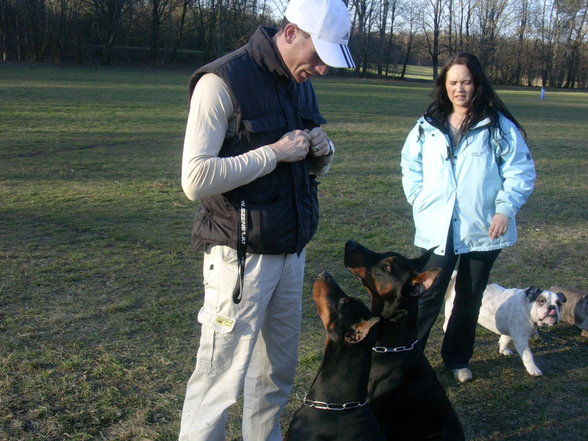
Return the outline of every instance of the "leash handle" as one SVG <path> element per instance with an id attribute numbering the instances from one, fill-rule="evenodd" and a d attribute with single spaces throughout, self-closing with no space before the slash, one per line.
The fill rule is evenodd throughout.
<path id="1" fill-rule="evenodd" d="M 240 210 L 239 208 L 240 217 L 238 226 L 237 249 L 238 271 L 238 282 L 233 293 L 233 302 L 236 304 L 240 303 L 243 293 L 247 245 L 248 227 L 247 204 L 245 200 L 240 201 Z"/>

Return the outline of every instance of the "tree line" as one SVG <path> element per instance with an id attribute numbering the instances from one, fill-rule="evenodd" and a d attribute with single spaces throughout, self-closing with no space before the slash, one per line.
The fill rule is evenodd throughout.
<path id="1" fill-rule="evenodd" d="M 435 78 L 445 55 L 459 51 L 469 51 L 478 55 L 493 81 L 498 84 L 563 88 L 588 88 L 587 0 L 347 0 L 352 20 L 351 50 L 358 65 L 353 72 L 338 72 L 363 77 L 405 77 L 407 66 L 413 64 L 432 66 Z M 0 36 L 3 62 L 133 64 L 165 65 L 170 64 L 189 64 L 196 67 L 242 45 L 258 25 L 277 26 L 288 0 L 0 0 Z"/>

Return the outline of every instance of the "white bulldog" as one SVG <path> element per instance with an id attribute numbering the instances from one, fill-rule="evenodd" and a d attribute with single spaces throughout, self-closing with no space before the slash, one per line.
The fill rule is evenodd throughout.
<path id="1" fill-rule="evenodd" d="M 507 347 L 512 340 L 517 351 L 521 358 L 528 373 L 533 376 L 541 376 L 542 372 L 536 365 L 527 340 L 537 333 L 537 327 L 544 325 L 552 326 L 560 322 L 560 308 L 562 303 L 567 302 L 564 294 L 542 289 L 532 286 L 526 289 L 519 289 L 515 288 L 507 289 L 495 283 L 488 285 L 485 289 L 478 319 L 478 323 L 487 329 L 501 336 L 499 340 L 499 352 L 504 355 L 513 355 L 512 351 Z M 456 272 L 454 272 L 446 293 L 445 302 L 445 321 L 443 327 L 445 331 L 452 310 L 455 293 L 455 280 Z"/>

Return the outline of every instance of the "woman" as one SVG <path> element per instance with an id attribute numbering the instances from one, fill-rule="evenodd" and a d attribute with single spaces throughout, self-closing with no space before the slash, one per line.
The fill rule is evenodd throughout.
<path id="1" fill-rule="evenodd" d="M 408 202 L 412 205 L 416 231 L 415 245 L 427 249 L 436 247 L 425 268 L 441 267 L 441 272 L 434 285 L 419 300 L 418 337 L 424 349 L 431 328 L 437 319 L 452 273 L 457 263 L 456 296 L 452 314 L 445 333 L 441 351 L 445 366 L 452 371 L 455 378 L 462 383 L 473 379 L 468 364 L 472 355 L 477 320 L 483 292 L 488 281 L 490 271 L 501 249 L 514 244 L 517 240 L 515 216 L 532 192 L 535 179 L 534 164 L 525 141 L 525 132 L 495 93 L 476 57 L 468 53 L 458 53 L 449 59 L 436 80 L 433 101 L 408 136 L 402 151 L 402 183 Z"/>

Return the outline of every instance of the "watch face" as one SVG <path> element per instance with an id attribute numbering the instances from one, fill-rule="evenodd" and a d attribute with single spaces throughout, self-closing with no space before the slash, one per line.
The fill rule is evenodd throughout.
<path id="1" fill-rule="evenodd" d="M 327 138 L 327 142 L 328 144 L 329 150 L 327 154 L 327 156 L 331 155 L 333 154 L 335 150 L 334 145 L 330 139 L 331 138 Z"/>

